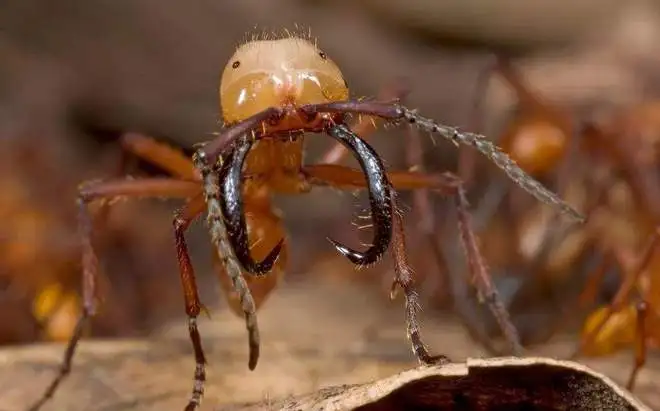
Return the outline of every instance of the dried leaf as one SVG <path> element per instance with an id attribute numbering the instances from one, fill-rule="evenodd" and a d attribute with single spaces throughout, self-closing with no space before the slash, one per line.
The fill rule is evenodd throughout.
<path id="1" fill-rule="evenodd" d="M 382 411 L 448 409 L 491 410 L 500 409 L 588 410 L 603 409 L 650 411 L 651 409 L 632 396 L 628 391 L 616 385 L 613 381 L 581 364 L 538 357 L 522 358 L 469 359 L 464 363 L 457 363 L 441 366 L 416 368 L 371 383 L 326 388 L 311 394 L 288 400 L 227 408 L 227 411 L 270 410 L 290 411 L 311 410 L 331 410 Z"/>

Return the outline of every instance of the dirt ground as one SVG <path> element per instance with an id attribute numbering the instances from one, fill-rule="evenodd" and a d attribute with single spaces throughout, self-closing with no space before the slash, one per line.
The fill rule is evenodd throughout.
<path id="1" fill-rule="evenodd" d="M 248 371 L 246 336 L 242 321 L 221 308 L 212 311 L 211 319 L 199 321 L 209 359 L 207 388 L 202 410 L 218 410 L 223 405 L 305 393 L 324 387 L 364 382 L 385 377 L 416 366 L 405 336 L 402 301 L 389 302 L 385 295 L 349 287 L 311 281 L 303 284 L 291 284 L 280 288 L 260 313 L 263 346 L 261 361 L 254 372 Z M 84 341 L 70 378 L 45 410 L 91 411 L 176 409 L 184 405 L 192 385 L 193 360 L 184 321 L 179 321 L 148 340 L 126 341 Z M 63 352 L 62 345 L 38 345 L 29 347 L 7 348 L 0 351 L 0 409 L 4 411 L 23 410 L 49 381 Z M 427 318 L 423 325 L 423 333 L 433 350 L 443 352 L 456 361 L 483 356 L 484 351 L 470 339 L 461 324 L 451 319 L 430 322 Z M 650 357 L 646 367 L 640 374 L 635 394 L 652 408 L 660 410 L 660 357 Z M 621 383 L 625 383 L 632 363 L 632 354 L 625 352 L 616 356 L 584 360 L 585 364 Z M 558 337 L 551 342 L 527 354 L 564 358 L 576 345 L 569 337 Z"/>

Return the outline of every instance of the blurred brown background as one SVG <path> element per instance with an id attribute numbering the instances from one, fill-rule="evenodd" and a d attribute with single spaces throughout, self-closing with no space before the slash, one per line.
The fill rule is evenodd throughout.
<path id="1" fill-rule="evenodd" d="M 75 222 L 75 193 L 79 182 L 115 175 L 119 165 L 118 135 L 134 130 L 189 150 L 194 143 L 209 139 L 219 126 L 218 76 L 237 44 L 254 31 L 308 26 L 322 47 L 343 70 L 355 96 L 370 96 L 398 76 L 406 76 L 412 89 L 406 104 L 444 123 L 484 133 L 497 140 L 520 107 L 513 89 L 497 76 L 491 76 L 485 88 L 479 89 L 479 77 L 493 65 L 494 53 L 508 56 L 528 85 L 549 104 L 577 118 L 610 122 L 658 99 L 660 87 L 660 2 L 637 0 L 536 1 L 504 0 L 494 3 L 481 0 L 432 1 L 424 0 L 300 1 L 208 1 L 132 0 L 62 1 L 6 0 L 0 8 L 0 198 L 1 232 L 0 269 L 0 344 L 18 344 L 67 339 L 78 311 L 79 261 Z M 103 310 L 94 320 L 90 336 L 103 337 L 147 336 L 164 324 L 182 320 L 183 310 L 170 220 L 176 203 L 151 202 L 120 202 L 96 237 L 105 277 Z M 590 258 L 570 259 L 561 275 L 540 275 L 551 263 L 537 270 L 510 256 L 511 241 L 524 244 L 523 234 L 496 228 L 523 219 L 522 214 L 500 221 L 477 206 L 490 187 L 502 183 L 501 174 L 478 157 L 477 179 L 469 184 L 483 247 L 501 293 L 509 302 L 523 298 L 510 309 L 524 339 L 532 344 L 551 332 L 553 322 L 584 288 L 585 277 L 594 270 L 591 256 L 603 246 L 586 247 Z M 277 199 L 284 212 L 292 246 L 289 270 L 282 289 L 308 281 L 333 282 L 379 296 L 385 307 L 391 271 L 389 259 L 374 268 L 357 272 L 333 251 L 325 235 L 352 242 L 370 238 L 350 225 L 365 199 L 320 189 L 306 196 Z M 437 231 L 451 273 L 439 269 L 423 236 L 418 234 L 413 212 L 407 213 L 412 262 L 420 275 L 420 292 L 424 298 L 426 322 L 452 321 L 457 311 L 485 335 L 496 337 L 494 322 L 479 306 L 466 284 L 450 201 L 434 201 L 438 218 L 450 220 Z M 189 235 L 204 302 L 214 310 L 226 310 L 212 267 L 211 248 L 202 224 L 196 224 Z M 644 220 L 644 231 L 623 217 L 612 238 L 624 238 L 622 232 L 639 234 L 620 248 L 636 256 L 657 221 L 635 195 L 627 210 Z M 370 140 L 390 167 L 405 168 L 402 131 L 381 130 Z M 425 166 L 431 170 L 458 170 L 458 151 L 450 144 L 425 139 Z M 641 294 L 653 304 L 652 315 L 660 316 L 660 274 L 651 269 Z M 595 293 L 594 303 L 604 304 L 615 294 L 625 269 L 619 267 Z M 660 110 L 650 110 L 643 126 L 651 145 L 660 140 Z M 309 138 L 308 161 L 316 159 L 331 144 L 326 139 Z M 544 176 L 544 182 L 559 190 L 556 166 Z M 138 161 L 134 174 L 154 174 L 160 171 Z M 556 299 L 555 284 L 573 292 Z M 617 169 L 617 163 L 600 157 L 597 164 Z M 656 347 L 660 338 L 651 336 L 648 347 Z M 541 216 L 526 200 L 525 210 Z M 581 317 L 572 331 L 574 336 L 583 323 Z M 657 174 L 654 157 L 648 172 Z M 579 187 L 578 192 L 590 193 L 591 186 Z M 606 249 L 620 257 L 619 248 Z M 615 225 L 612 214 L 605 219 Z"/>

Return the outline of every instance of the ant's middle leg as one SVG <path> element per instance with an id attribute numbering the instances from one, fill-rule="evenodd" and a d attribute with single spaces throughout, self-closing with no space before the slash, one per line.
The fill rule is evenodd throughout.
<path id="1" fill-rule="evenodd" d="M 176 211 L 173 222 L 178 265 L 184 299 L 186 313 L 188 317 L 188 327 L 195 358 L 196 367 L 195 367 L 193 391 L 185 411 L 195 410 L 201 402 L 204 392 L 204 385 L 206 378 L 206 360 L 201 341 L 201 337 L 197 325 L 197 317 L 204 308 L 200 301 L 194 270 L 188 250 L 185 234 L 191 223 L 202 214 L 206 207 L 204 196 L 200 193 L 183 207 Z M 254 337 L 251 333 L 250 338 L 256 338 L 258 348 L 258 334 Z"/>
<path id="2" fill-rule="evenodd" d="M 508 311 L 501 300 L 489 274 L 483 257 L 479 249 L 476 237 L 471 227 L 471 220 L 468 210 L 468 205 L 462 181 L 453 173 L 429 174 L 406 171 L 392 171 L 387 174 L 389 179 L 395 190 L 415 190 L 426 189 L 445 195 L 450 195 L 454 197 L 458 213 L 458 223 L 462 244 L 465 250 L 472 279 L 480 295 L 485 301 L 493 313 L 514 355 L 521 355 L 522 347 L 518 333 L 511 321 Z M 304 167 L 303 171 L 312 185 L 329 186 L 341 189 L 350 190 L 365 188 L 365 177 L 359 170 L 332 164 L 321 164 Z"/>

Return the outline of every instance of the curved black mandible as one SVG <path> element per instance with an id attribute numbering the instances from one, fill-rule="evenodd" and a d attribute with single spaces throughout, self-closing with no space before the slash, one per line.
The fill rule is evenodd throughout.
<path id="1" fill-rule="evenodd" d="M 384 164 L 374 149 L 345 125 L 339 124 L 328 129 L 327 133 L 348 148 L 357 159 L 367 178 L 368 188 L 374 232 L 374 238 L 371 246 L 363 252 L 356 251 L 332 239 L 328 238 L 338 251 L 356 265 L 368 265 L 378 261 L 389 247 L 392 237 L 392 214 L 393 208 L 391 199 L 392 193 L 392 188 L 386 174 Z"/>
<path id="2" fill-rule="evenodd" d="M 229 241 L 237 259 L 245 270 L 254 275 L 264 275 L 270 272 L 280 253 L 284 240 L 280 240 L 277 244 L 261 262 L 257 262 L 251 257 L 248 236 L 248 231 L 244 213 L 241 191 L 242 185 L 242 170 L 245 159 L 252 146 L 253 142 L 251 138 L 244 136 L 236 141 L 231 153 L 223 164 L 220 171 L 220 182 L 221 190 L 220 203 L 226 224 Z"/>

